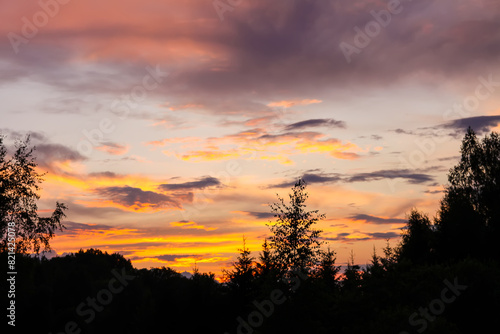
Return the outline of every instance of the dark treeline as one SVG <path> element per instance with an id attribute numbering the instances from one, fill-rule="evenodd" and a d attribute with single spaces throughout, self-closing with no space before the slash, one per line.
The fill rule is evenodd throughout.
<path id="1" fill-rule="evenodd" d="M 316 211 L 306 211 L 307 195 L 304 182 L 300 179 L 292 189 L 289 203 L 280 198 L 271 207 L 276 219 L 269 224 L 271 237 L 263 241 L 262 249 L 252 252 L 245 246 L 245 239 L 233 267 L 224 271 L 226 283 L 218 283 L 213 274 L 195 271 L 193 277 L 187 278 L 169 268 L 136 269 L 123 256 L 92 249 L 65 256 L 48 259 L 18 254 L 16 260 L 18 274 L 16 284 L 16 328 L 19 332 L 58 333 L 218 333 L 472 333 L 497 330 L 500 299 L 500 136 L 494 132 L 480 140 L 470 128 L 462 142 L 460 162 L 450 170 L 447 186 L 439 209 L 432 218 L 414 208 L 410 213 L 399 244 L 374 251 L 371 262 L 360 268 L 352 257 L 344 270 L 337 265 L 335 252 L 322 246 L 321 231 L 315 229 L 315 224 L 324 217 Z M 5 250 L 0 255 L 0 263 L 7 263 L 7 254 Z M 2 295 L 7 295 L 7 286 L 2 282 Z"/>

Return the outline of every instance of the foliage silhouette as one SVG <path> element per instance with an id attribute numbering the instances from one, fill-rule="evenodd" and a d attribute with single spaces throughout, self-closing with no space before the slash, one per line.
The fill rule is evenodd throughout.
<path id="1" fill-rule="evenodd" d="M 496 242 L 500 236 L 500 136 L 494 132 L 484 137 L 482 141 L 478 140 L 473 130 L 469 128 L 462 142 L 461 151 L 461 158 L 458 164 L 450 170 L 448 177 L 449 184 L 446 189 L 436 221 L 437 234 L 439 250 L 443 259 L 455 258 L 460 259 L 469 256 L 479 257 L 492 256 L 498 259 L 500 255 L 500 248 Z"/>
<path id="2" fill-rule="evenodd" d="M 251 257 L 251 252 L 246 246 L 246 240 L 243 236 L 243 248 L 239 250 L 240 254 L 237 258 L 237 261 L 233 263 L 233 269 L 231 270 L 223 269 L 224 278 L 228 285 L 239 298 L 248 298 L 253 290 L 253 285 L 256 274 L 256 270 L 253 257 Z"/>
<path id="3" fill-rule="evenodd" d="M 321 232 L 322 231 L 312 228 L 318 221 L 325 218 L 325 214 L 318 214 L 318 210 L 310 211 L 305 210 L 308 195 L 305 191 L 306 185 L 304 180 L 299 179 L 292 188 L 292 192 L 289 195 L 290 200 L 288 205 L 278 194 L 278 202 L 271 204 L 270 207 L 276 218 L 276 222 L 269 224 L 272 235 L 269 239 L 274 263 L 282 273 L 286 273 L 294 270 L 298 270 L 304 272 L 310 272 L 318 261 L 320 256 L 320 246 L 322 242 L 318 240 Z"/>
<path id="4" fill-rule="evenodd" d="M 327 251 L 321 251 L 319 263 L 314 273 L 315 277 L 324 281 L 327 286 L 334 286 L 337 284 L 338 274 L 341 268 L 340 266 L 336 266 L 336 253 L 328 247 Z"/>
<path id="5" fill-rule="evenodd" d="M 397 251 L 400 258 L 409 260 L 413 263 L 418 264 L 430 262 L 433 255 L 436 241 L 435 240 L 435 236 L 434 227 L 428 217 L 428 216 L 414 209 L 409 214 L 407 225 L 403 231 L 401 243 Z"/>
<path id="6" fill-rule="evenodd" d="M 37 212 L 38 208 L 36 202 L 40 197 L 38 193 L 43 175 L 36 171 L 37 164 L 33 156 L 34 148 L 30 148 L 30 139 L 29 134 L 24 141 L 18 141 L 13 156 L 9 158 L 3 141 L 4 137 L 0 134 L 0 232 L 1 238 L 0 249 L 7 250 L 7 241 L 8 223 L 15 222 L 16 238 L 16 253 L 39 252 L 41 248 L 45 251 L 50 250 L 49 242 L 57 229 L 62 231 L 64 227 L 61 221 L 65 216 L 64 211 L 68 208 L 62 203 L 56 202 L 56 208 L 50 217 L 40 217 Z"/>

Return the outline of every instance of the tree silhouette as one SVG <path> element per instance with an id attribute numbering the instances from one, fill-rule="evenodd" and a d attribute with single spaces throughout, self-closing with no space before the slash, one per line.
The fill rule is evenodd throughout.
<path id="1" fill-rule="evenodd" d="M 361 269 L 359 265 L 354 264 L 354 254 L 352 250 L 351 251 L 350 256 L 347 262 L 347 266 L 344 272 L 344 277 L 342 283 L 343 288 L 346 289 L 351 290 L 359 287 L 361 283 L 362 276 Z"/>
<path id="2" fill-rule="evenodd" d="M 337 282 L 337 275 L 340 270 L 340 266 L 335 266 L 336 260 L 336 253 L 328 247 L 327 251 L 321 251 L 320 256 L 320 260 L 317 268 L 316 269 L 315 276 L 320 279 L 324 281 L 328 286 L 334 286 Z"/>
<path id="3" fill-rule="evenodd" d="M 246 246 L 246 240 L 243 236 L 243 248 L 238 250 L 241 254 L 237 257 L 237 261 L 233 263 L 233 270 L 222 270 L 224 274 L 225 278 L 229 285 L 237 290 L 243 294 L 247 294 L 251 289 L 252 282 L 253 282 L 256 271 L 254 264 L 254 259 L 251 255 L 250 250 Z"/>
<path id="4" fill-rule="evenodd" d="M 256 267 L 257 271 L 260 276 L 265 276 L 269 274 L 273 269 L 275 266 L 273 262 L 271 250 L 269 244 L 265 238 L 263 245 L 262 243 L 262 250 L 260 254 L 259 255 L 259 262 L 256 263 Z"/>
<path id="5" fill-rule="evenodd" d="M 278 202 L 270 205 L 277 222 L 268 225 L 273 234 L 270 238 L 270 247 L 272 251 L 273 259 L 279 270 L 285 273 L 295 270 L 299 270 L 305 272 L 310 272 L 311 268 L 317 263 L 320 255 L 320 244 L 319 237 L 321 230 L 314 229 L 313 226 L 320 220 L 325 218 L 325 214 L 318 214 L 318 210 L 310 211 L 305 210 L 308 195 L 305 191 L 306 186 L 305 181 L 299 179 L 292 188 L 292 193 L 289 194 L 290 201 L 287 205 L 283 199 L 278 196 Z"/>
<path id="6" fill-rule="evenodd" d="M 403 231 L 401 244 L 397 250 L 399 258 L 407 259 L 414 263 L 423 263 L 429 261 L 434 251 L 435 246 L 433 225 L 431 223 L 427 215 L 421 213 L 414 208 L 409 214 L 407 226 Z"/>
<path id="7" fill-rule="evenodd" d="M 493 254 L 498 258 L 500 252 L 497 246 L 490 247 L 496 244 L 500 235 L 500 184 L 500 136 L 494 132 L 484 137 L 482 141 L 478 140 L 473 130 L 469 128 L 462 142 L 461 151 L 461 158 L 458 164 L 450 170 L 448 177 L 449 184 L 446 189 L 445 195 L 442 201 L 436 222 L 441 250 L 444 256 L 462 258 L 468 255 L 477 256 L 483 256 L 487 254 Z"/>
<path id="8" fill-rule="evenodd" d="M 4 137 L 0 134 L 0 234 L 2 238 L 0 249 L 6 250 L 7 242 L 8 224 L 13 222 L 15 226 L 16 240 L 16 253 L 26 253 L 31 251 L 38 253 L 42 246 L 44 251 L 50 250 L 49 240 L 54 236 L 54 232 L 58 229 L 63 230 L 64 226 L 60 221 L 65 216 L 64 212 L 67 208 L 64 204 L 57 202 L 56 208 L 50 217 L 40 217 L 37 212 L 37 206 L 36 202 L 40 197 L 37 193 L 40 189 L 39 185 L 43 180 L 43 174 L 39 174 L 36 170 L 37 164 L 33 156 L 34 148 L 29 147 L 30 141 L 29 135 L 25 140 L 16 142 L 16 150 L 11 158 L 7 158 L 7 151 L 3 141 Z"/>

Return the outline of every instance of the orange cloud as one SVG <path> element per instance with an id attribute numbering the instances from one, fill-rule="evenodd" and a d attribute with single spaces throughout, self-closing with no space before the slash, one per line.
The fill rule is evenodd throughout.
<path id="1" fill-rule="evenodd" d="M 247 120 L 244 124 L 246 125 L 244 126 L 252 126 L 250 127 L 258 126 L 263 124 L 267 124 L 276 117 L 274 116 L 263 116 L 265 117 L 260 117 Z"/>
<path id="2" fill-rule="evenodd" d="M 212 137 L 207 139 L 204 146 L 197 150 L 189 151 L 183 154 L 176 154 L 177 158 L 187 161 L 193 160 L 198 161 L 208 161 L 234 159 L 238 158 L 268 160 L 277 161 L 282 164 L 294 164 L 290 157 L 297 154 L 318 153 L 325 153 L 335 158 L 349 160 L 355 159 L 359 157 L 357 152 L 364 152 L 356 145 L 349 142 L 344 143 L 338 139 L 332 138 L 324 138 L 326 135 L 316 132 L 290 132 L 279 134 L 271 134 L 260 128 L 246 130 L 235 134 L 219 137 Z M 157 141 L 154 145 L 160 145 L 164 141 Z M 180 142 L 181 138 L 174 138 L 175 142 Z M 172 153 L 168 151 L 164 154 L 171 155 Z"/>
<path id="3" fill-rule="evenodd" d="M 186 161 L 193 160 L 209 161 L 214 160 L 223 160 L 237 158 L 241 157 L 241 153 L 234 149 L 232 150 L 222 151 L 202 151 L 204 150 L 196 151 L 191 151 L 184 155 L 178 155 L 179 158 Z"/>
<path id="4" fill-rule="evenodd" d="M 73 202 L 88 207 L 104 208 L 105 207 L 117 208 L 121 210 L 135 212 L 153 212 L 175 210 L 181 210 L 183 203 L 192 203 L 194 195 L 192 191 L 169 191 L 159 190 L 158 187 L 162 182 L 139 175 L 123 175 L 110 172 L 68 175 L 48 174 L 46 178 L 47 183 L 46 187 L 50 189 L 57 189 L 58 197 L 67 196 L 72 198 Z"/>
<path id="5" fill-rule="evenodd" d="M 273 107 L 280 107 L 289 108 L 295 106 L 301 105 L 305 105 L 321 103 L 323 102 L 322 100 L 312 99 L 304 99 L 302 100 L 285 100 L 273 102 L 270 103 L 266 106 Z"/>
<path id="6" fill-rule="evenodd" d="M 147 142 L 146 145 L 157 147 L 163 147 L 169 144 L 188 143 L 190 143 L 202 141 L 202 139 L 198 137 L 177 137 L 173 138 L 167 138 L 162 140 L 154 141 Z"/>
<path id="7" fill-rule="evenodd" d="M 115 143 L 103 143 L 103 145 L 95 148 L 98 150 L 113 155 L 122 155 L 128 152 L 129 150 L 129 145 L 122 145 Z"/>
<path id="8" fill-rule="evenodd" d="M 202 226 L 204 225 L 199 225 L 196 223 L 192 221 L 179 221 L 177 222 L 171 222 L 170 225 L 174 227 L 179 227 L 183 229 L 199 229 L 203 230 L 208 231 L 216 230 L 216 228 L 208 227 Z"/>
<path id="9" fill-rule="evenodd" d="M 353 152 L 346 152 L 349 151 L 362 151 L 356 145 L 348 142 L 344 144 L 338 139 L 334 139 L 318 140 L 315 138 L 313 139 L 308 139 L 301 141 L 297 143 L 296 148 L 303 153 L 328 153 L 333 156 L 340 159 L 345 159 L 349 160 L 357 158 L 357 154 Z M 318 139 L 323 136 L 317 136 Z"/>

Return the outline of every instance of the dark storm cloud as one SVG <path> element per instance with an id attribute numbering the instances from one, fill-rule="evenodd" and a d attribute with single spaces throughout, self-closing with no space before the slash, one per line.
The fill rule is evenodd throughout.
<path id="1" fill-rule="evenodd" d="M 302 121 L 291 124 L 286 126 L 285 129 L 286 131 L 298 130 L 311 127 L 328 127 L 341 128 L 345 128 L 346 126 L 345 122 L 332 119 L 311 119 L 303 121 Z"/>
<path id="2" fill-rule="evenodd" d="M 408 221 L 407 220 L 398 218 L 383 218 L 375 216 L 364 214 L 358 214 L 348 217 L 349 219 L 358 220 L 364 221 L 366 223 L 370 223 L 379 225 L 380 224 L 404 224 Z"/>
<path id="3" fill-rule="evenodd" d="M 216 186 L 220 186 L 222 182 L 216 178 L 208 176 L 197 179 L 197 181 L 193 181 L 175 184 L 162 184 L 157 187 L 163 191 L 174 191 L 178 190 L 199 189 L 203 189 L 207 187 Z"/>
<path id="4" fill-rule="evenodd" d="M 180 204 L 173 198 L 164 194 L 157 193 L 150 191 L 144 191 L 141 189 L 128 186 L 124 186 L 122 187 L 106 187 L 95 189 L 96 193 L 111 200 L 115 203 L 130 207 L 135 205 L 139 207 L 147 206 L 155 208 L 166 208 L 170 207 L 175 208 L 180 208 Z"/>

